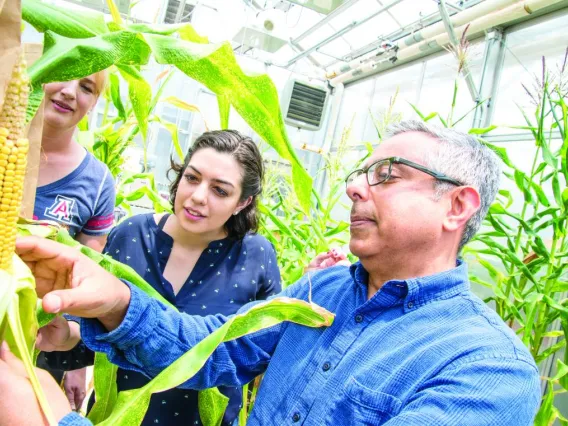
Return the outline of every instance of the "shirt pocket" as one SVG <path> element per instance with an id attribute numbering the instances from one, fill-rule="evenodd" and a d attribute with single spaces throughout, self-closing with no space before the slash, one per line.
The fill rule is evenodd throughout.
<path id="1" fill-rule="evenodd" d="M 371 389 L 360 383 L 354 377 L 350 377 L 342 390 L 342 397 L 338 404 L 336 412 L 337 417 L 341 420 L 340 424 L 358 425 L 379 425 L 385 422 L 399 412 L 403 403 L 396 397 L 389 394 Z"/>

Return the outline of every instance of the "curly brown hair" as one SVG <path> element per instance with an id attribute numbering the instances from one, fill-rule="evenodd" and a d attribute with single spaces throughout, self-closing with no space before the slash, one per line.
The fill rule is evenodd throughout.
<path id="1" fill-rule="evenodd" d="M 170 200 L 172 207 L 175 206 L 175 199 L 179 183 L 194 153 L 201 149 L 212 148 L 218 152 L 231 154 L 242 168 L 241 196 L 239 201 L 243 201 L 252 196 L 251 203 L 237 214 L 230 217 L 224 226 L 229 237 L 241 239 L 249 232 L 256 232 L 258 228 L 258 220 L 257 199 L 261 193 L 264 173 L 263 161 L 257 146 L 252 139 L 234 130 L 218 130 L 204 133 L 196 139 L 188 151 L 183 164 L 176 163 L 171 158 L 171 169 L 167 172 L 173 171 L 176 175 L 170 186 Z"/>

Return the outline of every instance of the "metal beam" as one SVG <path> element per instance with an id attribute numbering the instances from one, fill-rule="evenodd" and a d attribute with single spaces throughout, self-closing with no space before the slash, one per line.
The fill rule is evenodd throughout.
<path id="1" fill-rule="evenodd" d="M 484 128 L 489 126 L 492 120 L 495 107 L 496 97 L 502 71 L 505 52 L 505 36 L 501 28 L 496 28 L 487 32 L 485 40 L 485 48 L 481 78 L 479 86 L 479 93 L 480 101 L 486 100 L 488 101 L 478 106 L 475 112 L 473 120 L 473 127 L 478 128 Z"/>
<path id="2" fill-rule="evenodd" d="M 312 34 L 313 32 L 322 27 L 349 8 L 360 0 L 349 0 L 340 6 L 335 9 L 329 14 L 307 30 L 299 36 L 291 40 L 291 43 L 299 43 L 305 38 Z"/>
<path id="3" fill-rule="evenodd" d="M 349 24 L 331 36 L 321 41 L 315 45 L 307 49 L 303 52 L 297 55 L 288 61 L 285 66 L 287 67 L 293 64 L 300 59 L 301 59 L 322 47 L 327 44 L 340 37 L 347 33 L 353 29 L 365 23 L 399 3 L 404 0 L 393 0 L 391 3 L 381 8 L 367 17 L 359 21 L 355 21 Z"/>
<path id="4" fill-rule="evenodd" d="M 423 28 L 441 21 L 439 11 L 436 12 L 421 18 L 405 26 L 401 29 L 395 31 L 387 35 L 378 37 L 379 41 L 374 41 L 352 52 L 342 60 L 346 62 L 368 53 L 379 46 L 384 41 L 389 41 L 393 42 L 401 38 L 406 37 L 415 31 L 418 26 Z M 484 0 L 472 0 L 467 4 L 467 8 L 474 6 Z M 332 62 L 325 64 L 324 66 L 325 70 L 341 61 L 332 61 Z M 452 15 L 458 12 L 453 12 Z"/>

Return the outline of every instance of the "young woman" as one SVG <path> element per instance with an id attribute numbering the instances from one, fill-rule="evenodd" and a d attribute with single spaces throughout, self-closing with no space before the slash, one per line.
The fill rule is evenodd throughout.
<path id="1" fill-rule="evenodd" d="M 100 94 L 104 89 L 107 73 L 103 71 L 78 80 L 51 83 L 44 85 L 45 101 L 41 152 L 38 181 L 34 210 L 34 219 L 49 220 L 55 221 L 67 228 L 70 234 L 81 243 L 100 252 L 105 245 L 107 236 L 113 225 L 115 194 L 113 178 L 108 168 L 74 140 L 74 134 L 79 121 L 94 108 Z M 66 373 L 64 387 L 72 407 L 79 409 L 85 396 L 86 385 L 85 370 L 81 369 Z M 59 383 L 62 379 L 63 371 L 50 369 L 50 372 Z M 39 354 L 38 366 L 46 367 L 44 354 Z"/>
<path id="2" fill-rule="evenodd" d="M 235 131 L 213 131 L 201 135 L 191 147 L 183 165 L 174 165 L 173 169 L 177 174 L 169 190 L 174 215 L 143 214 L 125 220 L 111 232 L 105 250 L 112 257 L 132 267 L 164 297 L 180 311 L 195 315 L 232 314 L 249 301 L 263 299 L 282 290 L 274 248 L 264 237 L 254 233 L 258 227 L 257 200 L 262 188 L 263 164 L 259 151 L 253 141 Z M 197 392 L 177 389 L 153 395 L 143 425 L 190 425 L 201 424 L 197 406 Z M 131 371 L 118 370 L 117 381 L 119 391 L 141 387 L 148 382 L 147 377 Z M 223 423 L 230 426 L 237 416 L 241 399 L 241 388 L 219 388 L 230 400 Z M 55 363 L 65 359 L 66 365 L 92 361 L 92 356 L 79 345 L 73 349 L 71 357 L 63 352 L 54 352 Z M 63 346 L 52 346 L 47 349 L 65 350 L 77 343 L 76 325 L 70 323 L 76 334 Z M 45 338 L 41 346 L 50 345 Z"/>

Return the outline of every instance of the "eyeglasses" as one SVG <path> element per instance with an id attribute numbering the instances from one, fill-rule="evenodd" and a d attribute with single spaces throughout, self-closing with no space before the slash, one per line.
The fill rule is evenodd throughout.
<path id="1" fill-rule="evenodd" d="M 369 186 L 373 186 L 381 184 L 387 181 L 391 176 L 393 164 L 402 164 L 423 172 L 431 176 L 440 181 L 449 183 L 458 186 L 463 186 L 464 184 L 442 173 L 431 170 L 423 166 L 408 160 L 398 157 L 389 157 L 389 158 L 378 160 L 365 169 L 358 169 L 351 172 L 345 180 L 347 185 L 351 184 L 356 179 L 363 174 L 366 174 Z"/>

